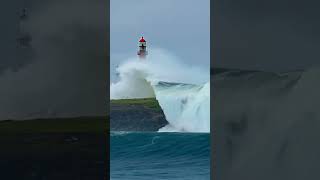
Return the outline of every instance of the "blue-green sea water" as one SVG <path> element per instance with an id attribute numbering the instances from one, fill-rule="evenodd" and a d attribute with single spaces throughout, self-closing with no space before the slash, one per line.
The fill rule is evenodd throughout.
<path id="1" fill-rule="evenodd" d="M 111 132 L 110 173 L 111 180 L 210 180 L 210 133 L 167 133 L 151 132 L 147 133 L 143 132 Z"/>

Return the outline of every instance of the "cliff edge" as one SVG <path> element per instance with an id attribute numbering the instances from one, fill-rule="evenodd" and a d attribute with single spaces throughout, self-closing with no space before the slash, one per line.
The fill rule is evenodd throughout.
<path id="1" fill-rule="evenodd" d="M 162 127 L 163 127 L 169 123 L 165 120 L 165 116 L 161 108 L 158 103 L 158 101 L 154 98 L 146 98 L 142 99 L 131 99 L 111 100 L 110 105 L 110 130 L 113 131 L 158 131 Z"/>

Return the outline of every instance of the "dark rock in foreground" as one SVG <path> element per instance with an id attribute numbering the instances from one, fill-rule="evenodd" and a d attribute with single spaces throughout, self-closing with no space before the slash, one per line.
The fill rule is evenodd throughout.
<path id="1" fill-rule="evenodd" d="M 110 127 L 111 131 L 158 131 L 162 127 L 168 124 L 165 118 L 163 111 L 158 106 L 158 102 L 154 99 L 131 99 L 129 100 L 113 100 L 110 105 Z"/>

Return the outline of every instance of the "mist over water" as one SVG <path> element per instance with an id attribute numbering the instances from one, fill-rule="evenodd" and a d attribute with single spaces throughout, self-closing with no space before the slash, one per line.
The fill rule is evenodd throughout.
<path id="1" fill-rule="evenodd" d="M 162 132 L 175 131 L 198 132 L 210 132 L 210 86 L 209 82 L 204 85 L 177 84 L 173 84 L 161 82 L 154 87 L 156 93 L 156 97 L 159 103 L 163 110 L 167 120 L 170 124 L 158 130 Z"/>
<path id="2" fill-rule="evenodd" d="M 146 59 L 142 60 L 137 57 L 130 58 L 123 63 L 118 66 L 117 70 L 120 80 L 117 82 L 112 82 L 110 88 L 110 99 L 138 98 L 155 97 L 152 87 L 149 85 L 156 85 L 159 81 L 168 82 L 191 84 L 204 84 L 210 80 L 209 68 L 206 68 L 198 66 L 193 66 L 185 64 L 177 57 L 165 50 L 161 49 L 151 49 L 149 54 Z"/>
<path id="3" fill-rule="evenodd" d="M 146 98 L 155 97 L 158 101 L 169 123 L 166 127 L 160 129 L 160 131 L 175 131 L 198 132 L 210 132 L 210 120 L 209 116 L 210 102 L 210 85 L 209 81 L 210 75 L 209 70 L 202 67 L 192 66 L 182 63 L 179 58 L 162 49 L 149 50 L 151 52 L 147 59 L 141 60 L 138 58 L 133 58 L 129 59 L 124 63 L 119 65 L 117 69 L 120 81 L 111 83 L 110 92 L 111 99 L 121 99 Z"/>

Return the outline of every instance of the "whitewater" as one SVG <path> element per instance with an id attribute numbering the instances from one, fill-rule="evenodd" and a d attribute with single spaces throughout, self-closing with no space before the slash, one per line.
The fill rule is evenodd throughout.
<path id="1" fill-rule="evenodd" d="M 210 132 L 210 75 L 209 68 L 188 65 L 184 63 L 177 57 L 165 50 L 161 49 L 153 49 L 147 59 L 141 60 L 138 58 L 130 58 L 120 64 L 116 70 L 119 77 L 119 81 L 111 83 L 110 88 L 110 98 L 113 99 L 155 98 L 157 99 L 162 109 L 169 124 L 158 131 L 163 132 Z"/>
<path id="2" fill-rule="evenodd" d="M 319 179 L 320 146 L 319 143 L 320 115 L 319 111 L 320 103 L 319 84 L 320 70 L 317 66 L 309 69 L 279 73 L 256 71 L 233 70 L 227 69 L 213 69 L 213 74 L 212 78 L 214 85 L 214 113 L 212 117 L 215 123 L 214 126 L 216 148 L 215 149 L 217 162 L 216 179 L 241 179 L 278 180 L 291 179 L 289 180 L 312 179 Z"/>

